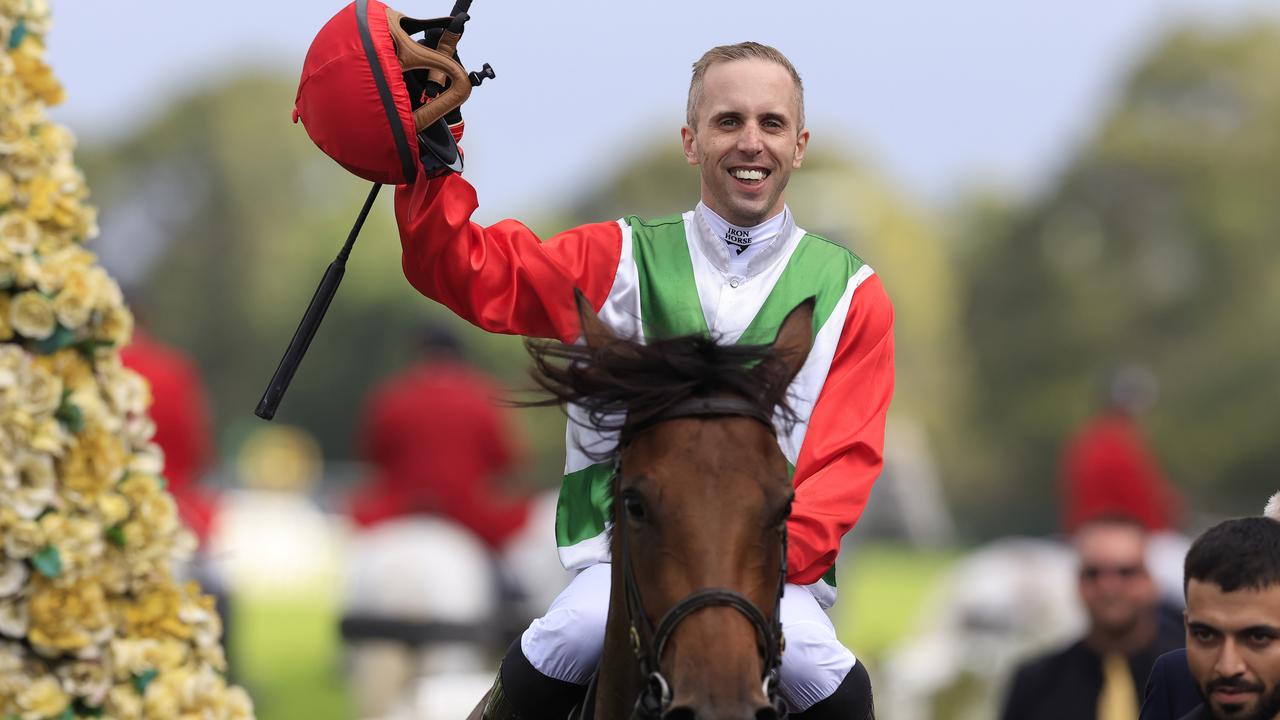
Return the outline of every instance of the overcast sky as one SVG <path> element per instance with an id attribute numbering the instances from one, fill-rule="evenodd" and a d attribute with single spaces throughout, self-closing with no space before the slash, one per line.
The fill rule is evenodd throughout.
<path id="1" fill-rule="evenodd" d="M 535 211 L 539 204 L 575 193 L 608 176 L 654 138 L 668 137 L 675 152 L 691 62 L 712 45 L 751 39 L 774 45 L 790 56 L 804 78 L 813 148 L 829 144 L 855 149 L 870 158 L 905 191 L 926 202 L 943 202 L 963 183 L 981 179 L 1028 191 L 1044 183 L 1089 130 L 1130 66 L 1168 26 L 1190 15 L 1228 24 L 1261 15 L 1280 19 L 1280 0 L 969 0 L 885 0 L 807 3 L 754 0 L 593 2 L 528 2 L 476 0 L 461 56 L 472 69 L 490 61 L 499 76 L 476 91 L 464 109 L 468 123 L 468 176 L 480 190 L 485 219 Z M 221 0 L 214 2 L 54 0 L 55 25 L 49 39 L 51 64 L 68 89 L 69 101 L 54 114 L 84 139 L 111 137 L 157 113 L 178 94 L 248 66 L 269 66 L 296 77 L 310 39 L 343 3 L 327 0 Z M 447 12 L 451 3 L 402 0 L 391 5 L 411 16 L 429 17 Z M 292 97 L 284 97 L 279 112 L 281 123 L 289 123 Z"/>

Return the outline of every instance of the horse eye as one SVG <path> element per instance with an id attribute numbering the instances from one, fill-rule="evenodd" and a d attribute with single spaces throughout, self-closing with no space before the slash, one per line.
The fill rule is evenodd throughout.
<path id="1" fill-rule="evenodd" d="M 645 519 L 645 509 L 643 501 L 637 495 L 631 494 L 627 494 L 622 498 L 624 508 L 629 517 L 635 520 L 641 520 Z"/>

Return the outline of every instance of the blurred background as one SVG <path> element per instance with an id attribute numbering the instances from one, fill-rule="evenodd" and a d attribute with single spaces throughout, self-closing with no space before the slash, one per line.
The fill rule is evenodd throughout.
<path id="1" fill-rule="evenodd" d="M 516 216 L 545 236 L 582 222 L 685 211 L 697 201 L 697 180 L 678 148 L 690 64 L 709 46 L 751 38 L 781 48 L 803 74 L 812 143 L 787 196 L 802 226 L 851 247 L 880 273 L 897 310 L 897 389 L 890 417 L 886 471 L 841 557 L 841 600 L 832 611 L 843 639 L 872 669 L 885 719 L 993 717 L 1013 663 L 1081 631 L 1071 552 L 1062 539 L 1082 486 L 1076 469 L 1092 423 L 1122 405 L 1142 464 L 1138 505 L 1159 508 L 1149 528 L 1191 536 L 1220 516 L 1258 513 L 1280 474 L 1280 84 L 1280 0 L 1129 0 L 1123 3 L 851 3 L 805 7 L 762 2 L 478 3 L 461 52 L 470 68 L 489 61 L 497 72 L 467 103 L 467 176 L 481 194 L 480 223 Z M 342 243 L 367 188 L 319 152 L 289 116 L 308 42 L 341 2 L 232 0 L 207 5 L 57 2 L 48 58 L 69 96 L 53 114 L 81 139 L 77 155 L 101 214 L 102 235 L 92 248 L 128 292 L 149 337 L 185 354 L 199 374 L 212 454 L 197 475 L 216 498 L 202 556 L 230 598 L 232 667 L 265 718 L 347 718 L 369 713 L 351 679 L 360 673 L 337 628 L 361 603 L 351 579 L 367 561 L 369 523 L 351 519 L 352 498 L 375 471 L 367 439 L 374 389 L 418 360 L 424 323 L 457 337 L 456 359 L 509 394 L 529 387 L 520 340 L 475 332 L 414 291 L 402 277 L 389 193 L 383 194 L 357 244 L 342 287 L 272 426 L 251 414 L 321 274 Z M 449 527 L 424 556 L 423 589 L 459 576 L 462 555 L 501 568 L 474 581 L 486 599 L 463 611 L 418 608 L 418 621 L 489 627 L 488 611 L 519 625 L 558 584 L 545 492 L 559 483 L 565 421 L 556 409 L 504 412 L 513 461 L 494 473 L 494 501 L 522 508 L 499 539 Z M 489 673 L 500 638 L 447 636 L 478 649 L 471 659 L 415 660 L 412 697 L 382 713 L 429 718 L 431 678 L 461 669 Z M 411 1 L 395 7 L 419 18 L 445 14 L 449 3 Z M 936 650 L 943 636 L 969 649 L 966 661 Z M 1152 561 L 1167 570 L 1176 600 L 1179 556 Z"/>

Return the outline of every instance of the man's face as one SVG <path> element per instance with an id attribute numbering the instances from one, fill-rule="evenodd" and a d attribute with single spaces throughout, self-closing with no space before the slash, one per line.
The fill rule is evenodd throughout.
<path id="1" fill-rule="evenodd" d="M 1186 643 L 1188 666 L 1215 720 L 1272 720 L 1280 717 L 1280 585 L 1272 585 L 1262 590 L 1241 589 L 1228 593 L 1216 584 L 1192 579 L 1187 586 Z"/>
<path id="2" fill-rule="evenodd" d="M 1086 526 L 1076 534 L 1075 543 L 1080 562 L 1079 571 L 1079 592 L 1094 630 L 1110 636 L 1119 636 L 1132 629 L 1152 611 L 1157 599 L 1157 591 L 1145 565 L 1146 538 L 1140 528 L 1123 524 L 1100 523 Z"/>
<path id="3" fill-rule="evenodd" d="M 755 226 L 782 211 L 784 203 L 783 193 L 792 170 L 801 166 L 809 135 L 808 131 L 799 127 L 798 99 L 794 82 L 785 68 L 773 62 L 753 58 L 712 64 L 706 71 L 694 118 L 697 127 L 684 126 L 681 133 L 687 162 L 700 168 L 702 201 L 728 222 L 741 226 Z"/>

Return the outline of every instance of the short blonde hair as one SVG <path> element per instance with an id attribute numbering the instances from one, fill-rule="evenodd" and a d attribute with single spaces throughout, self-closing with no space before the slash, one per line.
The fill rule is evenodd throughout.
<path id="1" fill-rule="evenodd" d="M 793 79 L 796 92 L 798 111 L 798 130 L 805 128 L 804 115 L 804 99 L 803 86 L 800 75 L 790 61 L 778 50 L 770 46 L 749 41 L 731 45 L 718 46 L 709 50 L 692 65 L 693 72 L 689 88 L 687 104 L 687 122 L 691 127 L 695 127 L 695 110 L 701 96 L 704 78 L 708 68 L 717 63 L 748 59 L 758 59 L 772 62 L 784 68 Z"/>

